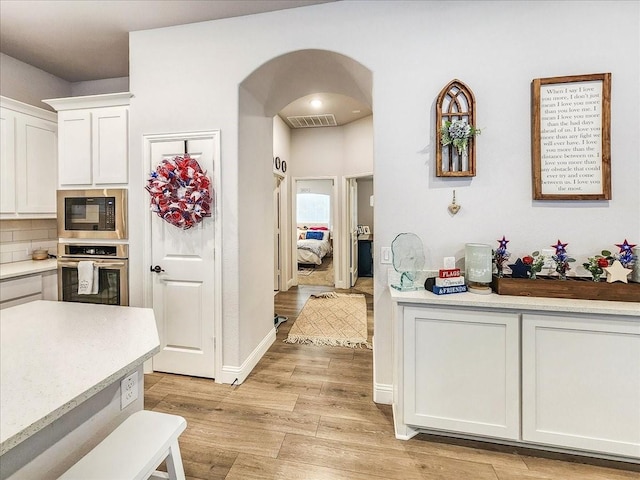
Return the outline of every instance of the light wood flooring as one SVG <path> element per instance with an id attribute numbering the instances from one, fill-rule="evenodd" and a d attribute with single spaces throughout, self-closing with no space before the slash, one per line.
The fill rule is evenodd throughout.
<path id="1" fill-rule="evenodd" d="M 210 380 L 158 373 L 145 375 L 145 408 L 185 416 L 189 426 L 179 439 L 187 479 L 268 480 L 374 480 L 378 479 L 427 480 L 640 480 L 640 466 L 592 459 L 593 465 L 581 464 L 585 459 L 549 454 L 543 459 L 537 451 L 422 435 L 408 441 L 394 439 L 391 406 L 372 403 L 372 354 L 371 350 L 286 344 L 282 342 L 310 294 L 327 291 L 327 287 L 301 286 L 275 296 L 275 312 L 289 318 L 279 329 L 276 341 L 243 384 L 235 386 L 217 384 Z M 372 297 L 367 295 L 370 325 L 369 336 L 372 332 Z"/>

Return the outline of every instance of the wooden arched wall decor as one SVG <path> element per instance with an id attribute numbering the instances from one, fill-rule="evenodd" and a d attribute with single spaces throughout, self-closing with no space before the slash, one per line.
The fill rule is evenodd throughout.
<path id="1" fill-rule="evenodd" d="M 473 92 L 461 81 L 454 79 L 442 89 L 438 97 L 436 107 L 436 120 L 435 124 L 436 132 L 436 176 L 441 177 L 469 177 L 475 176 L 475 139 L 473 135 L 468 139 L 467 150 L 461 153 L 451 144 L 444 146 L 441 140 L 441 129 L 446 120 L 451 122 L 462 120 L 475 127 L 475 98 Z"/>

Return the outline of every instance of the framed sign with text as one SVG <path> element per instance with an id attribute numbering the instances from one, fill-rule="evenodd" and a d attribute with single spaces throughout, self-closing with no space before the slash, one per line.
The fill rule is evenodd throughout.
<path id="1" fill-rule="evenodd" d="M 534 200 L 611 200 L 610 129 L 610 101 L 611 73 L 593 74 L 534 79 L 532 83 L 532 106 L 533 110 L 532 137 L 533 196 Z"/>

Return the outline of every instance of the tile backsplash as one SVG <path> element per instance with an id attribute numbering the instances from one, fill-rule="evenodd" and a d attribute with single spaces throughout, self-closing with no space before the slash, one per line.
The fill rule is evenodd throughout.
<path id="1" fill-rule="evenodd" d="M 31 260 L 31 255 L 33 250 L 43 248 L 48 250 L 50 254 L 56 254 L 58 240 L 57 233 L 57 224 L 55 219 L 43 219 L 21 220 L 0 220 L 0 263 L 9 263 L 27 260 Z"/>

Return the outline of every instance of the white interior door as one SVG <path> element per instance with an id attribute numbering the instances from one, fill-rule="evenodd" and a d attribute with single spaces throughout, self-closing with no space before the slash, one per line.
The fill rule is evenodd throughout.
<path id="1" fill-rule="evenodd" d="M 280 250 L 281 218 L 280 199 L 281 177 L 274 175 L 273 209 L 274 213 L 274 291 L 280 290 L 280 279 L 281 265 Z"/>
<path id="2" fill-rule="evenodd" d="M 349 220 L 350 244 L 350 263 L 349 267 L 350 275 L 350 287 L 354 287 L 358 277 L 358 245 L 357 218 L 358 220 L 357 207 L 358 198 L 357 191 L 357 182 L 355 178 L 350 178 L 349 183 L 348 216 Z"/>
<path id="3" fill-rule="evenodd" d="M 160 336 L 161 350 L 153 359 L 153 369 L 159 371 L 211 378 L 215 377 L 214 341 L 216 302 L 215 267 L 215 216 L 207 218 L 190 229 L 183 230 L 170 224 L 152 213 L 151 228 L 151 248 L 152 268 L 158 266 L 162 271 L 149 273 L 153 278 L 153 307 Z M 212 180 L 212 185 L 216 184 L 213 178 L 214 163 L 219 161 L 219 136 L 212 138 L 189 140 L 186 144 L 187 152 L 196 159 Z M 164 159 L 185 154 L 185 141 L 165 141 L 151 144 L 151 163 L 153 168 Z"/>

